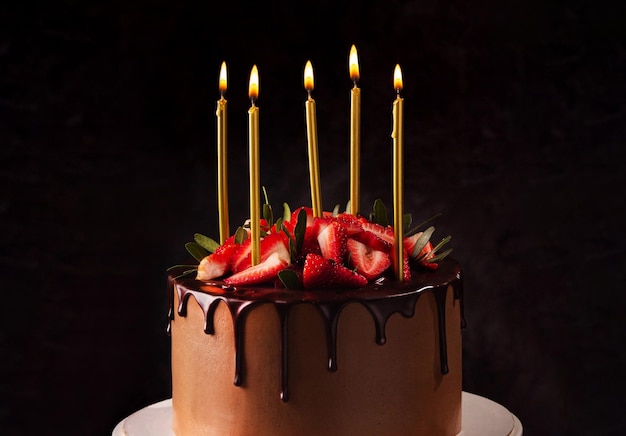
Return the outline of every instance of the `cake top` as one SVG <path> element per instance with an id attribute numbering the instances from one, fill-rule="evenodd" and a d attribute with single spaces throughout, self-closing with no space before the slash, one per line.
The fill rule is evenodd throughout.
<path id="1" fill-rule="evenodd" d="M 315 217 L 310 207 L 300 207 L 292 212 L 288 205 L 283 204 L 283 215 L 274 220 L 273 210 L 266 197 L 260 222 L 261 234 L 258 261 L 253 266 L 249 219 L 220 245 L 208 236 L 195 233 L 193 242 L 188 242 L 185 246 L 188 252 L 198 261 L 199 265 L 177 265 L 169 269 L 181 272 L 175 278 L 182 278 L 195 274 L 198 281 L 209 281 L 219 279 L 221 286 L 240 287 L 264 285 L 269 287 L 295 289 L 340 289 L 363 288 L 370 284 L 381 283 L 393 278 L 394 250 L 394 229 L 388 222 L 386 209 L 381 200 L 377 200 L 369 217 L 339 211 L 339 206 L 332 212 L 324 212 L 321 217 Z M 439 262 L 453 250 L 441 250 L 451 237 L 447 236 L 434 246 L 430 241 L 436 227 L 428 225 L 434 217 L 413 227 L 410 213 L 404 216 L 403 242 L 404 261 L 402 280 L 411 280 L 411 270 L 436 270 Z"/>

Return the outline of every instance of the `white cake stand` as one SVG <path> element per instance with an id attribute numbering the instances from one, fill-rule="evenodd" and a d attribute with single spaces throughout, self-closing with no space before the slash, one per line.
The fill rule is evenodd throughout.
<path id="1" fill-rule="evenodd" d="M 521 423 L 518 418 L 503 406 L 489 399 L 463 391 L 462 396 L 462 430 L 459 436 L 521 436 L 523 431 Z M 172 422 L 172 416 L 171 399 L 167 399 L 148 406 L 132 414 L 120 422 L 113 431 L 112 436 L 175 436 L 171 430 Z"/>

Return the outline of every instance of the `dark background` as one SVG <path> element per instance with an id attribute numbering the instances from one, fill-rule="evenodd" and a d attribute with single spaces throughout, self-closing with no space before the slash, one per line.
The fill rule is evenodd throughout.
<path id="1" fill-rule="evenodd" d="M 435 239 L 452 234 L 452 246 L 465 271 L 467 328 L 464 332 L 464 390 L 489 397 L 515 412 L 529 435 L 617 435 L 624 431 L 624 263 L 624 151 L 626 136 L 626 40 L 624 7 L 582 2 L 421 1 L 315 2 L 301 11 L 290 2 L 259 3 L 247 8 L 232 1 L 194 5 L 171 2 L 109 2 L 106 6 L 69 1 L 41 3 L 4 2 L 0 9 L 0 273 L 0 427 L 5 435 L 44 434 L 107 435 L 124 416 L 170 396 L 169 339 L 166 333 L 166 267 L 187 259 L 183 246 L 197 231 L 217 237 L 215 138 L 215 106 L 219 66 L 224 59 L 229 66 L 229 150 L 231 229 L 245 220 L 247 211 L 247 85 L 252 64 L 260 68 L 261 180 L 276 208 L 284 201 L 295 207 L 309 202 L 302 76 L 305 61 L 311 59 L 315 69 L 323 205 L 327 210 L 349 198 L 349 81 L 347 61 L 350 44 L 356 44 L 360 54 L 363 122 L 362 202 L 365 213 L 379 196 L 391 206 L 391 115 L 393 67 L 400 62 L 404 75 L 406 157 L 405 208 L 419 221 L 440 212 Z"/>

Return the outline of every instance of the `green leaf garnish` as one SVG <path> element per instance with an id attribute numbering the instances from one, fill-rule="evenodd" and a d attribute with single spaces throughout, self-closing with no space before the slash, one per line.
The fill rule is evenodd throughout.
<path id="1" fill-rule="evenodd" d="M 291 210 L 289 206 L 285 201 L 283 204 L 283 220 L 285 221 L 289 221 L 291 218 Z"/>
<path id="2" fill-rule="evenodd" d="M 437 262 L 443 259 L 449 255 L 452 251 L 452 248 L 446 250 L 445 251 L 438 254 L 431 258 L 426 260 L 426 262 L 433 263 Z"/>
<path id="3" fill-rule="evenodd" d="M 185 244 L 185 247 L 189 253 L 190 254 L 197 260 L 200 262 L 202 259 L 210 254 L 207 250 L 195 242 L 189 242 Z"/>
<path id="4" fill-rule="evenodd" d="M 301 285 L 297 275 L 295 271 L 288 269 L 284 269 L 277 274 L 280 280 L 287 289 L 300 289 Z"/>
<path id="5" fill-rule="evenodd" d="M 248 233 L 244 228 L 240 226 L 236 231 L 234 236 L 234 242 L 237 244 L 242 244 L 248 237 Z"/>
<path id="6" fill-rule="evenodd" d="M 406 235 L 411 225 L 412 221 L 412 215 L 409 213 L 407 213 L 403 215 L 403 234 Z"/>
<path id="7" fill-rule="evenodd" d="M 181 274 L 173 278 L 176 280 L 180 279 L 193 273 L 197 272 L 197 268 L 195 268 L 193 269 L 187 270 L 185 271 Z"/>
<path id="8" fill-rule="evenodd" d="M 440 249 L 448 242 L 450 241 L 451 237 L 451 235 L 449 235 L 444 238 L 433 248 L 432 253 L 436 253 Z"/>
<path id="9" fill-rule="evenodd" d="M 417 225 L 412 228 L 405 233 L 405 236 L 410 236 L 416 233 L 421 228 L 438 217 L 442 215 L 440 212 Z"/>
<path id="10" fill-rule="evenodd" d="M 194 233 L 194 241 L 203 248 L 207 250 L 208 252 L 212 253 L 219 247 L 219 243 L 209 237 L 199 233 Z"/>
<path id="11" fill-rule="evenodd" d="M 266 204 L 263 205 L 263 217 L 266 221 L 270 228 L 273 224 L 273 214 L 271 205 L 270 205 L 266 203 Z"/>
<path id="12" fill-rule="evenodd" d="M 303 245 L 306 228 L 307 220 L 307 215 L 305 209 L 301 209 L 297 217 L 297 221 L 296 225 L 294 229 L 295 243 L 296 253 L 301 253 Z"/>
<path id="13" fill-rule="evenodd" d="M 177 265 L 174 265 L 166 269 L 167 272 L 171 271 L 175 269 L 184 268 L 197 268 L 197 265 L 190 265 L 181 264 Z"/>
<path id="14" fill-rule="evenodd" d="M 372 221 L 383 226 L 388 226 L 389 224 L 386 207 L 385 206 L 381 199 L 376 199 L 374 203 L 373 210 L 373 217 Z"/>
<path id="15" fill-rule="evenodd" d="M 436 229 L 432 226 L 423 232 L 423 233 L 417 240 L 414 248 L 410 256 L 419 260 L 418 256 L 423 248 L 425 247 L 429 240 L 435 230 Z"/>

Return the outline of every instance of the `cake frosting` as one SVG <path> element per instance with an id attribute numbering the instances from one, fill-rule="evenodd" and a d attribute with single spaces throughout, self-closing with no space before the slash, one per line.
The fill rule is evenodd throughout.
<path id="1" fill-rule="evenodd" d="M 232 258 L 224 272 L 209 268 L 211 275 L 202 274 L 202 260 L 194 278 L 185 267 L 173 268 L 168 279 L 170 332 L 172 347 L 172 387 L 173 431 L 177 436 L 198 435 L 399 435 L 457 435 L 461 430 L 461 329 L 464 323 L 461 266 L 449 257 L 425 264 L 426 257 L 436 258 L 432 245 L 425 244 L 431 252 L 408 265 L 401 281 L 386 272 L 346 287 L 342 282 L 308 281 L 314 285 L 289 289 L 278 279 L 251 284 L 231 279 L 239 274 L 232 270 Z M 330 265 L 345 263 L 353 274 L 359 274 L 348 252 Z M 301 284 L 308 283 L 290 257 L 280 269 L 296 271 Z M 320 252 L 304 254 L 305 248 L 298 255 L 308 260 L 314 256 L 329 257 Z M 361 239 L 353 229 L 345 240 Z M 265 254 L 260 263 L 268 262 L 272 255 Z M 316 228 L 309 222 L 305 229 Z"/>

